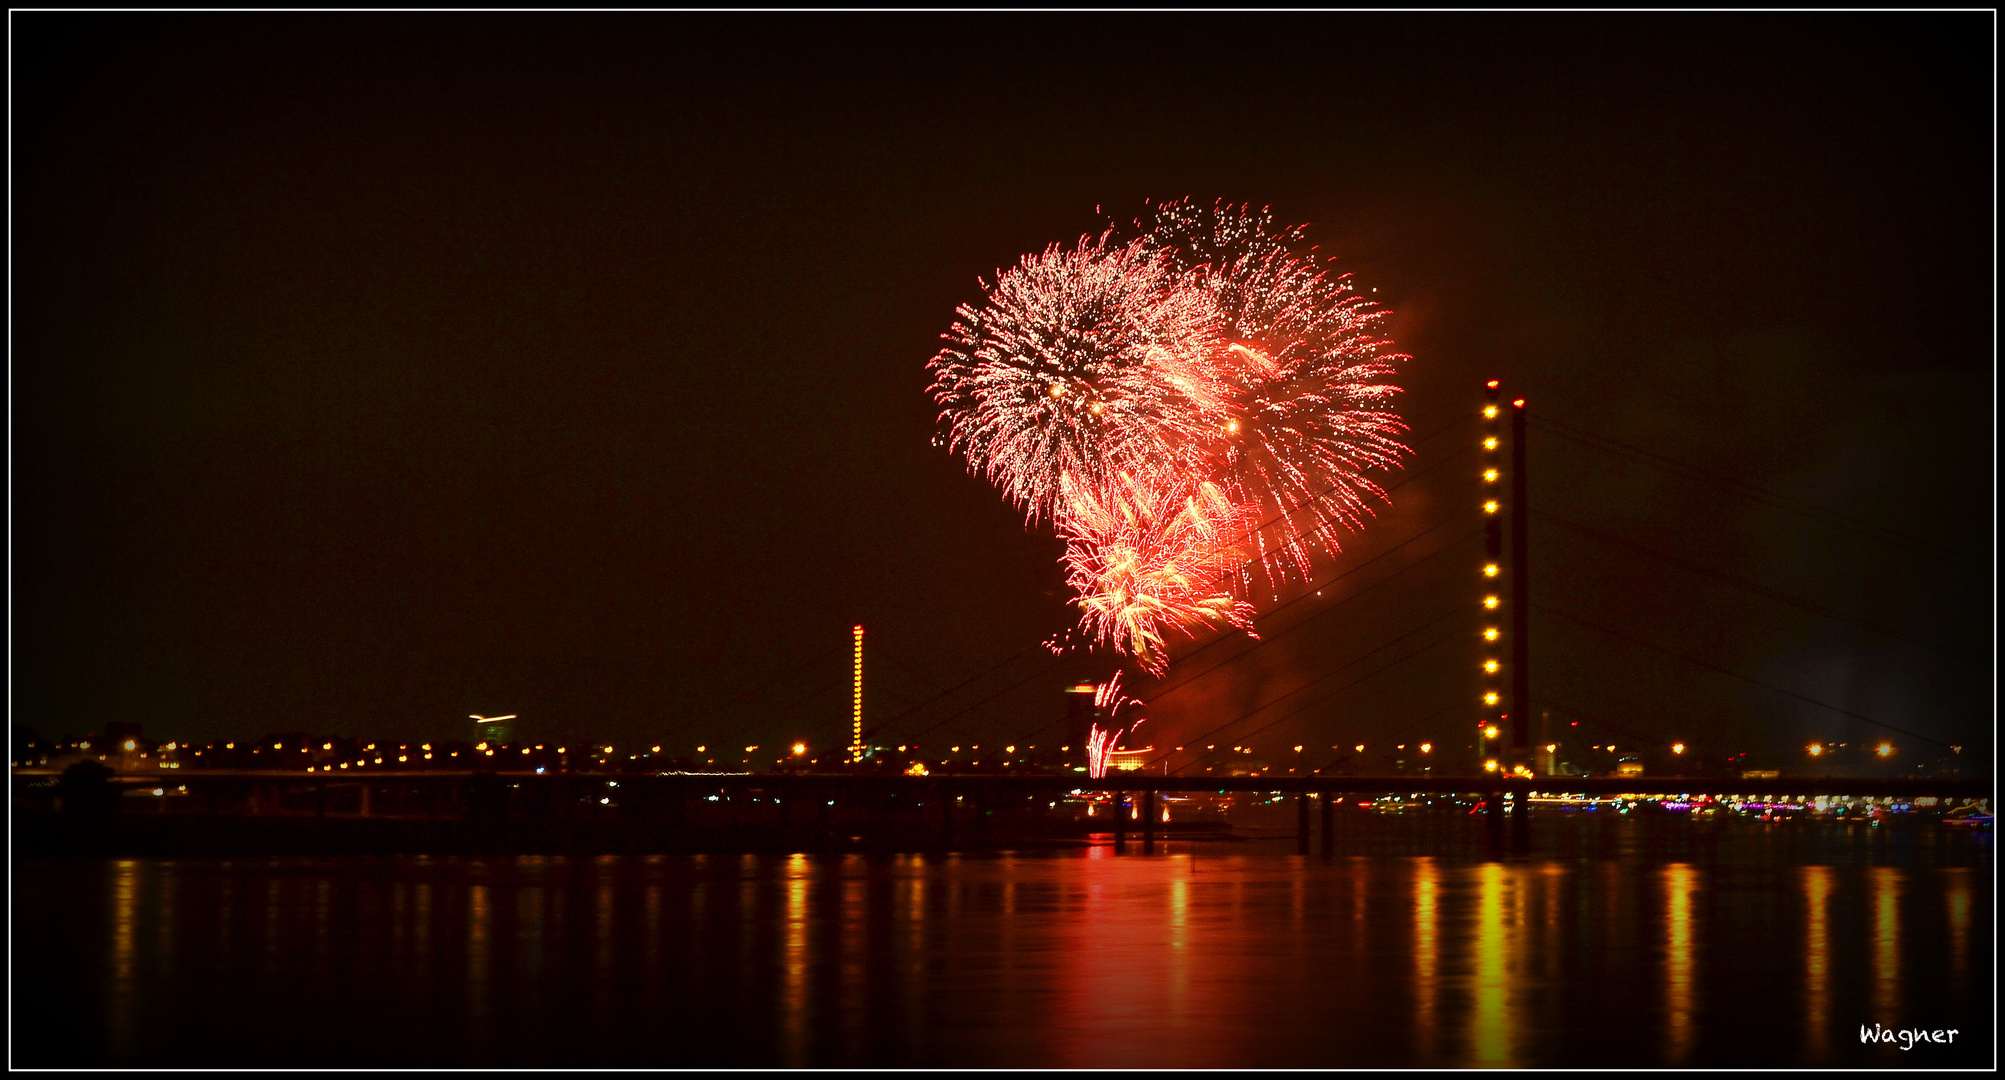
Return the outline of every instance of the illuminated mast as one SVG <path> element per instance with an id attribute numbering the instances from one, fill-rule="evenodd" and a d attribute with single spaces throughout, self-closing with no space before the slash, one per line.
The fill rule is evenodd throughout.
<path id="1" fill-rule="evenodd" d="M 1483 711 L 1479 723 L 1485 770 L 1510 775 L 1532 776 L 1528 763 L 1530 721 L 1527 500 L 1525 399 L 1513 399 L 1510 420 L 1509 497 L 1503 496 L 1502 426 L 1499 382 L 1494 379 L 1486 384 L 1487 401 L 1483 408 L 1482 473 L 1485 546 L 1483 610 Z M 1509 574 L 1503 575 L 1504 510 L 1511 517 Z M 1509 610 L 1504 612 L 1501 586 L 1506 575 L 1511 586 Z M 1508 614 L 1508 633 L 1502 626 Z M 1508 721 L 1508 741 L 1503 727 Z"/>
<path id="2" fill-rule="evenodd" d="M 853 627 L 853 691 L 851 756 L 853 764 L 861 761 L 863 752 L 862 725 L 863 651 L 864 627 L 859 623 Z"/>
<path id="3" fill-rule="evenodd" d="M 1487 401 L 1482 410 L 1482 508 L 1484 516 L 1483 611 L 1481 669 L 1483 673 L 1482 706 L 1478 723 L 1479 747 L 1485 771 L 1495 773 L 1503 767 L 1498 755 L 1500 724 L 1507 717 L 1503 710 L 1504 681 L 1501 656 L 1506 646 L 1501 629 L 1501 576 L 1504 539 L 1501 512 L 1501 495 L 1499 382 L 1493 379 L 1486 384 Z"/>

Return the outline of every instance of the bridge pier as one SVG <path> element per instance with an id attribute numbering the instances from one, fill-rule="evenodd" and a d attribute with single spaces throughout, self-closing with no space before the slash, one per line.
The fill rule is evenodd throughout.
<path id="1" fill-rule="evenodd" d="M 1310 802 L 1311 796 L 1307 791 L 1297 795 L 1297 853 L 1306 856 L 1310 849 Z"/>
<path id="2" fill-rule="evenodd" d="M 1125 805 L 1125 792 L 1116 789 L 1112 794 L 1114 822 L 1114 841 L 1117 854 L 1125 849 L 1127 827 L 1127 811 Z"/>
<path id="3" fill-rule="evenodd" d="M 1144 792 L 1142 817 L 1143 821 L 1143 837 L 1144 853 L 1155 853 L 1158 816 L 1157 801 L 1157 792 L 1152 788 Z"/>
<path id="4" fill-rule="evenodd" d="M 1513 802 L 1511 819 L 1511 845 L 1513 851 L 1522 853 L 1528 851 L 1530 847 L 1529 819 L 1530 809 L 1530 791 L 1520 790 L 1513 794 Z"/>
<path id="5" fill-rule="evenodd" d="M 1503 792 L 1492 791 L 1484 795 L 1486 827 L 1492 853 L 1501 851 L 1503 846 L 1505 824 L 1503 798 Z"/>
<path id="6" fill-rule="evenodd" d="M 1335 839 L 1334 835 L 1336 800 L 1331 792 L 1326 791 L 1319 794 L 1321 825 L 1321 853 L 1325 856 L 1333 856 L 1335 849 Z"/>

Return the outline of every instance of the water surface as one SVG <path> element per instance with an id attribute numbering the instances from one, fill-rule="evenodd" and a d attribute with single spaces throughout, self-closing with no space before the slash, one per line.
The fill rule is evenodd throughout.
<path id="1" fill-rule="evenodd" d="M 13 866 L 16 1065 L 449 1065 L 1194 1067 L 1800 1065 L 1942 1066 L 1991 1064 L 1993 983 L 1990 836 L 1910 844 L 1835 840 L 1783 853 L 1759 836 L 1693 850 L 1489 859 L 1464 855 L 1292 855 L 1290 845 L 1173 844 L 1151 856 L 1099 846 L 1064 852 L 1002 854 L 47 861 Z M 1860 1042 L 1860 1025 L 1959 1030 L 1954 1043 L 1911 1048 Z"/>

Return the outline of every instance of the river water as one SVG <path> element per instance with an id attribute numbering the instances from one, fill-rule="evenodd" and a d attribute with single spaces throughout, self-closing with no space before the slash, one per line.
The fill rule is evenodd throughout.
<path id="1" fill-rule="evenodd" d="M 1755 828 L 1707 847 L 1630 842 L 1601 855 L 1294 854 L 1293 843 L 1169 843 L 1150 855 L 1102 844 L 1059 851 L 986 854 L 22 861 L 13 865 L 15 1065 L 313 1066 L 997 1066 L 1001 1067 L 1974 1066 L 1994 1063 L 1991 836 L 1825 836 L 1783 847 Z M 1861 1026 L 1957 1032 L 1946 1043 L 1862 1043 Z"/>

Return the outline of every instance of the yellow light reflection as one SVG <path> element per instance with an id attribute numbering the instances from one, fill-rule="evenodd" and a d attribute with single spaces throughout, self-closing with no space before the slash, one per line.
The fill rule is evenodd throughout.
<path id="1" fill-rule="evenodd" d="M 1414 978 L 1416 1045 L 1421 1061 L 1432 1058 L 1437 994 L 1437 956 L 1439 871 L 1432 857 L 1421 857 L 1415 861 L 1414 936 Z"/>
<path id="2" fill-rule="evenodd" d="M 1692 925 L 1692 895 L 1696 887 L 1697 873 L 1689 864 L 1675 863 L 1665 867 L 1662 873 L 1665 893 L 1667 935 L 1664 980 L 1666 1000 L 1666 1060 L 1675 1063 L 1683 1060 L 1690 1049 L 1696 964 Z"/>
<path id="3" fill-rule="evenodd" d="M 1901 932 L 1899 909 L 1903 880 L 1902 871 L 1892 867 L 1874 867 L 1871 871 L 1871 887 L 1874 916 L 1873 949 L 1873 1016 L 1899 1016 L 1902 1004 L 1900 969 Z"/>
<path id="4" fill-rule="evenodd" d="M 1470 1064 L 1480 1067 L 1508 1067 L 1512 1065 L 1511 1038 L 1514 1029 L 1513 1000 L 1508 983 L 1509 967 L 1507 956 L 1506 895 L 1510 882 L 1507 869 L 1501 863 L 1489 862 L 1477 869 L 1478 909 L 1474 947 L 1473 998 L 1467 1040 L 1473 1059 Z"/>
<path id="5" fill-rule="evenodd" d="M 134 981 L 137 896 L 139 887 L 138 864 L 132 860 L 120 860 L 114 864 L 112 950 L 109 1021 L 109 1042 L 116 1052 L 130 1052 L 133 1037 Z"/>
<path id="6" fill-rule="evenodd" d="M 1945 868 L 1942 872 L 1946 876 L 1945 899 L 1948 909 L 1951 944 L 1951 988 L 1954 993 L 1963 989 L 1966 976 L 1967 955 L 1972 899 L 1968 867 Z"/>
<path id="7" fill-rule="evenodd" d="M 807 954 L 809 867 L 807 855 L 795 854 L 789 857 L 786 871 L 787 909 L 783 966 L 784 978 L 782 1026 L 782 1061 L 786 1067 L 801 1068 L 806 1066 L 808 1018 L 807 983 L 808 958 Z"/>
<path id="8" fill-rule="evenodd" d="M 1833 887 L 1831 867 L 1816 865 L 1801 867 L 1800 874 L 1806 905 L 1805 952 L 1805 1025 L 1806 1045 L 1813 1060 L 1821 1059 L 1828 1051 L 1828 984 L 1830 969 L 1828 930 L 1828 903 Z"/>

